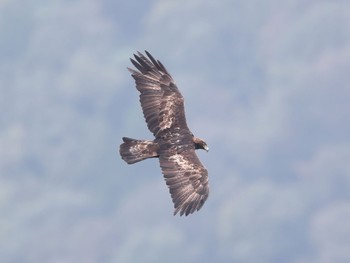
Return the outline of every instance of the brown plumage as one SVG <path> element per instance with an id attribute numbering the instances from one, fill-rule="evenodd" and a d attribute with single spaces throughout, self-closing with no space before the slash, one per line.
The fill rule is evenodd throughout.
<path id="1" fill-rule="evenodd" d="M 207 171 L 198 158 L 194 149 L 204 149 L 208 151 L 208 147 L 204 141 L 193 136 L 187 125 L 186 120 L 184 106 L 184 99 L 171 76 L 159 60 L 156 60 L 145 50 L 147 57 L 139 52 L 131 61 L 137 70 L 128 68 L 135 80 L 137 90 L 140 92 L 140 101 L 144 116 L 148 127 L 155 137 L 154 141 L 144 140 L 139 140 L 123 137 L 123 142 L 120 146 L 120 154 L 123 160 L 130 164 L 149 158 L 159 158 L 160 166 L 173 201 L 175 210 L 174 215 L 178 213 L 188 215 L 198 210 L 202 207 L 208 196 L 209 192 Z"/>

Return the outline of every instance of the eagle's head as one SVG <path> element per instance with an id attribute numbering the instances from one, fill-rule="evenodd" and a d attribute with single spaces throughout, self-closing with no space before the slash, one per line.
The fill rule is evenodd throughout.
<path id="1" fill-rule="evenodd" d="M 207 151 L 207 152 L 209 151 L 209 147 L 207 146 L 206 141 L 205 143 L 202 139 L 195 137 L 193 137 L 193 141 L 195 145 L 195 149 L 203 149 Z"/>

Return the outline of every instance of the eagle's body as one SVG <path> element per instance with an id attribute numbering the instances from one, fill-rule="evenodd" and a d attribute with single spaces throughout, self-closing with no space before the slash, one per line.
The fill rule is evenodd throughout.
<path id="1" fill-rule="evenodd" d="M 144 116 L 148 127 L 155 137 L 154 141 L 144 140 L 139 140 L 123 137 L 123 142 L 120 147 L 120 153 L 123 160 L 130 164 L 149 158 L 159 158 L 161 169 L 171 194 L 175 209 L 174 215 L 178 213 L 187 215 L 201 208 L 208 196 L 209 192 L 207 171 L 199 160 L 194 149 L 203 149 L 208 150 L 206 143 L 200 139 L 193 136 L 187 125 L 186 120 L 184 106 L 184 100 L 174 81 L 160 61 L 156 60 L 146 51 L 148 58 L 140 53 L 134 56 L 136 60 L 131 59 L 131 61 L 138 71 L 128 68 L 136 82 L 136 87 L 140 92 L 140 100 Z"/>

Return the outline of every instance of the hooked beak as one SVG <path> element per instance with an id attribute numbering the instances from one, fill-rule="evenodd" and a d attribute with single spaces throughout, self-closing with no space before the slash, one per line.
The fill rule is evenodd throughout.
<path id="1" fill-rule="evenodd" d="M 206 144 L 204 147 L 204 151 L 205 149 L 208 153 L 209 149 L 209 148 Z"/>

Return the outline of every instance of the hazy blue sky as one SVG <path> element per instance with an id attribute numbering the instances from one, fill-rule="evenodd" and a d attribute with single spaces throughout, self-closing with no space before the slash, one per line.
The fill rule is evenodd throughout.
<path id="1" fill-rule="evenodd" d="M 343 0 L 291 0 L 287 1 L 269 0 L 180 0 L 128 1 L 106 0 L 41 1 L 37 0 L 2 0 L 0 7 L 0 262 L 24 263 L 134 262 L 335 263 L 349 262 L 350 252 L 350 2 Z M 173 217 L 173 206 L 156 159 L 129 166 L 120 159 L 118 151 L 122 136 L 151 139 L 143 118 L 133 80 L 126 69 L 130 65 L 129 58 L 136 51 L 146 49 L 165 64 L 185 97 L 188 123 L 195 135 L 208 141 L 210 152 L 197 152 L 209 172 L 211 192 L 208 200 L 200 212 L 187 217 Z"/>

